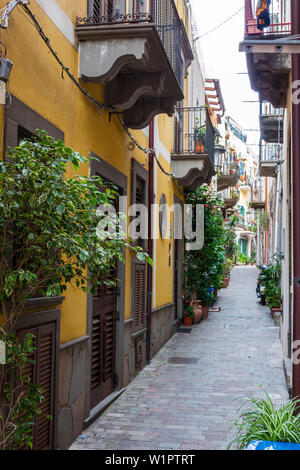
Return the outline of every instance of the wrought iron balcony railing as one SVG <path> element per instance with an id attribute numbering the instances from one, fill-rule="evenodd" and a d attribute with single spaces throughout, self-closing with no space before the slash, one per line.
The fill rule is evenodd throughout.
<path id="1" fill-rule="evenodd" d="M 257 0 L 245 0 L 245 37 L 254 34 L 259 34 L 263 37 L 269 37 L 274 35 L 277 36 L 291 35 L 291 25 L 290 0 L 282 0 L 272 1 L 269 8 L 270 16 L 271 23 L 269 27 L 261 31 L 256 28 L 257 23 L 256 10 Z"/>
<path id="2" fill-rule="evenodd" d="M 207 107 L 203 106 L 199 107 L 182 107 L 175 108 L 175 127 L 174 148 L 172 153 L 175 155 L 192 155 L 199 154 L 208 155 L 212 166 L 214 166 L 215 136 L 215 131 L 211 121 Z"/>
<path id="3" fill-rule="evenodd" d="M 76 22 L 76 27 L 85 26 L 102 26 L 126 24 L 131 24 L 154 23 L 174 73 L 181 88 L 183 88 L 183 62 L 181 54 L 182 45 L 182 41 L 187 39 L 187 34 L 183 23 L 179 16 L 174 0 L 134 0 L 131 2 L 109 0 L 105 2 L 101 0 L 91 0 L 87 17 L 77 17 Z"/>
<path id="4" fill-rule="evenodd" d="M 240 177 L 240 167 L 237 163 L 233 162 L 229 162 L 225 160 L 222 165 L 220 172 L 220 174 L 224 175 L 228 175 L 233 176 L 238 180 Z"/>
<path id="5" fill-rule="evenodd" d="M 277 161 L 282 159 L 282 152 L 283 146 L 282 144 L 272 143 L 268 143 L 262 147 L 262 161 Z"/>
<path id="6" fill-rule="evenodd" d="M 284 115 L 284 108 L 276 108 L 270 103 L 263 103 L 262 108 L 262 115 L 270 115 L 279 116 L 279 117 Z"/>

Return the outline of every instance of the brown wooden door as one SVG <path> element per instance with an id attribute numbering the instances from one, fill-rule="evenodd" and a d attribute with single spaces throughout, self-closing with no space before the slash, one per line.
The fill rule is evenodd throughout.
<path id="1" fill-rule="evenodd" d="M 41 410 L 41 414 L 36 417 L 33 426 L 33 450 L 50 450 L 53 448 L 54 408 L 55 378 L 55 348 L 56 326 L 54 322 L 36 327 L 20 331 L 16 334 L 21 342 L 27 334 L 34 334 L 34 345 L 36 350 L 29 356 L 25 372 L 32 382 L 37 384 L 42 387 L 44 399 L 40 405 Z"/>
<path id="2" fill-rule="evenodd" d="M 103 285 L 99 289 L 98 293 L 93 298 L 92 332 L 91 335 L 91 409 L 99 403 L 115 390 L 115 366 L 116 344 L 116 287 Z M 111 269 L 109 278 L 116 279 L 116 269 Z"/>
<path id="3" fill-rule="evenodd" d="M 116 350 L 116 308 L 117 302 L 116 287 L 112 285 L 106 285 L 102 283 L 97 292 L 93 297 L 92 325 L 91 332 L 91 379 L 90 383 L 91 391 L 91 399 L 90 408 L 92 409 L 114 391 L 115 387 L 115 372 Z M 114 281 L 117 277 L 117 267 L 112 267 L 107 277 L 99 276 L 99 281 Z M 119 201 L 117 197 L 113 202 L 117 213 L 119 209 Z M 107 183 L 109 181 L 102 179 Z"/>

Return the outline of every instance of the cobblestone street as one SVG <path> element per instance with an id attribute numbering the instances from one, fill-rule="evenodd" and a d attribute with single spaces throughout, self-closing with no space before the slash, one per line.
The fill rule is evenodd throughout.
<path id="1" fill-rule="evenodd" d="M 277 404 L 283 402 L 288 398 L 282 364 L 282 355 L 279 337 L 279 328 L 275 326 L 267 308 L 258 303 L 255 291 L 257 272 L 256 267 L 236 267 L 232 274 L 230 286 L 220 291 L 217 304 L 223 309 L 219 312 L 210 312 L 208 319 L 193 327 L 191 333 L 177 333 L 128 387 L 118 400 L 73 443 L 71 449 L 105 449 L 109 450 L 148 449 L 161 449 L 170 450 L 199 449 L 208 450 L 225 449 L 233 437 L 232 426 L 241 403 L 235 399 L 242 396 L 262 397 L 265 389 Z M 189 363 L 180 363 L 169 359 L 174 357 L 190 359 Z"/>

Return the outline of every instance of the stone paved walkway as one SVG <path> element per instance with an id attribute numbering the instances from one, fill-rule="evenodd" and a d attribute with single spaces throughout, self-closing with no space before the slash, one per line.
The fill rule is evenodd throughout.
<path id="1" fill-rule="evenodd" d="M 255 292 L 255 284 L 258 271 L 253 267 L 236 267 L 233 272 L 229 288 L 220 291 L 218 303 L 222 308 L 221 312 L 209 313 L 209 319 L 193 327 L 191 334 L 177 333 L 128 387 L 121 397 L 93 424 L 84 432 L 85 438 L 76 440 L 70 449 L 106 449 L 112 450 L 145 449 L 164 450 L 203 449 L 209 450 L 225 449 L 232 438 L 232 425 L 241 402 L 234 400 L 241 396 L 262 397 L 264 388 L 278 404 L 288 399 L 282 365 L 282 356 L 279 338 L 279 328 L 275 327 L 267 308 L 258 304 Z M 199 359 L 197 363 L 185 365 L 169 363 L 168 359 L 173 356 Z"/>

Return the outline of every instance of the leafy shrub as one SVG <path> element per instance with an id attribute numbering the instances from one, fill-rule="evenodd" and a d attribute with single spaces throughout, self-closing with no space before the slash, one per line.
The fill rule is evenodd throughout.
<path id="1" fill-rule="evenodd" d="M 300 415 L 295 412 L 299 408 L 300 400 L 293 399 L 280 406 L 278 409 L 275 409 L 270 396 L 266 393 L 265 399 L 258 400 L 251 398 L 246 399 L 252 405 L 242 413 L 239 419 L 234 423 L 237 430 L 237 436 L 229 445 L 230 449 L 233 445 L 238 449 L 243 449 L 252 441 L 268 441 L 279 442 L 300 443 Z"/>
<path id="2" fill-rule="evenodd" d="M 270 309 L 275 308 L 280 308 L 281 304 L 281 262 L 279 257 L 276 254 L 271 263 L 262 273 L 265 289 L 266 303 Z"/>
<path id="3" fill-rule="evenodd" d="M 204 244 L 201 250 L 187 251 L 185 261 L 186 268 L 185 271 L 185 286 L 187 294 L 192 298 L 202 300 L 204 305 L 209 305 L 212 299 L 209 293 L 210 288 L 217 290 L 221 288 L 223 277 L 223 272 L 225 261 L 225 234 L 223 226 L 222 205 L 222 200 L 214 194 L 213 190 L 208 185 L 203 185 L 187 195 L 187 203 L 194 205 L 199 204 L 203 204 L 204 208 Z"/>

